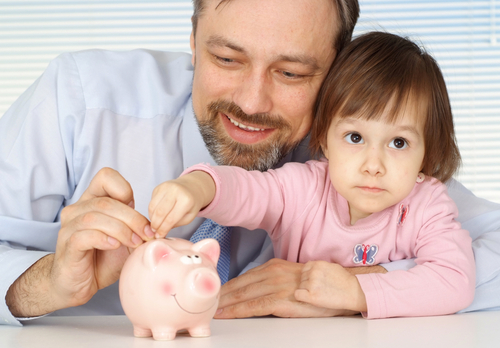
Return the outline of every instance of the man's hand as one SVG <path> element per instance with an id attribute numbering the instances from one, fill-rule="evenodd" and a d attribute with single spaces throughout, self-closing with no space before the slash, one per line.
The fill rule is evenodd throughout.
<path id="1" fill-rule="evenodd" d="M 299 285 L 304 264 L 290 262 L 279 259 L 272 259 L 266 263 L 253 269 L 223 285 L 219 305 L 219 309 L 215 317 L 219 319 L 228 318 L 241 318 L 259 316 L 274 315 L 280 317 L 324 317 L 355 314 L 355 312 L 344 310 L 336 310 L 318 307 L 296 300 L 294 294 Z"/>
<path id="2" fill-rule="evenodd" d="M 300 301 L 308 303 L 316 306 L 334 309 L 349 309 L 363 312 L 367 311 L 366 298 L 356 277 L 349 272 L 343 267 L 337 264 L 324 261 L 310 261 L 304 266 L 299 287 L 295 292 L 295 298 Z"/>
<path id="3" fill-rule="evenodd" d="M 98 172 L 78 202 L 63 209 L 61 215 L 61 227 L 58 237 L 55 254 L 44 257 L 27 270 L 8 290 L 6 298 L 7 304 L 13 315 L 20 317 L 38 316 L 60 309 L 84 304 L 99 290 L 117 281 L 123 265 L 130 252 L 127 248 L 135 248 L 154 236 L 147 219 L 134 210 L 133 192 L 128 182 L 117 172 L 106 167 Z"/>
<path id="4" fill-rule="evenodd" d="M 154 232 L 156 238 L 164 238 L 172 228 L 189 224 L 197 215 L 199 211 L 211 203 L 215 195 L 216 188 L 213 179 L 209 174 L 202 171 L 195 171 L 173 180 L 167 181 L 159 185 L 154 189 L 151 201 L 149 207 L 149 215 L 151 222 L 151 226 Z"/>
<path id="5" fill-rule="evenodd" d="M 274 315 L 280 317 L 325 317 L 357 314 L 355 311 L 340 309 L 331 309 L 319 307 L 303 302 L 298 301 L 295 297 L 295 292 L 299 287 L 301 280 L 304 264 L 296 263 L 278 259 L 273 259 L 253 269 L 238 277 L 231 280 L 222 286 L 218 312 L 214 317 L 219 319 L 242 318 L 257 316 Z M 388 272 L 381 266 L 371 266 L 368 267 L 345 268 L 350 274 L 371 273 L 384 273 Z"/>

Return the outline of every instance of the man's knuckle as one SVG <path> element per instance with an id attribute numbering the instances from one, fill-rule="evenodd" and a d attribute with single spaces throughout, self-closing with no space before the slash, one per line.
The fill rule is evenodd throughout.
<path id="1" fill-rule="evenodd" d="M 107 167 L 103 167 L 105 168 L 100 169 L 96 176 L 98 176 L 105 179 L 110 177 L 114 175 L 115 174 L 115 170 L 111 168 Z"/>
<path id="2" fill-rule="evenodd" d="M 64 207 L 61 211 L 60 217 L 61 215 L 61 221 L 65 221 L 65 220 L 69 219 L 70 216 L 72 216 L 75 209 L 74 205 L 71 205 Z"/>
<path id="3" fill-rule="evenodd" d="M 112 208 L 113 204 L 112 199 L 111 199 L 107 197 L 100 197 L 102 198 L 95 199 L 93 202 L 93 203 L 95 210 L 100 211 L 104 211 L 102 212 L 108 211 Z"/>
<path id="4" fill-rule="evenodd" d="M 95 213 L 93 212 L 87 212 L 83 214 L 82 214 L 78 220 L 79 223 L 78 224 L 81 229 L 86 229 L 91 226 L 97 221 L 97 217 Z"/>

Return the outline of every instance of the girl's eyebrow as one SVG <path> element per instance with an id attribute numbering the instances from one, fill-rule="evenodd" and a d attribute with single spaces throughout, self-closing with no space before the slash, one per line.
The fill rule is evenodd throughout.
<path id="1" fill-rule="evenodd" d="M 397 129 L 399 131 L 404 131 L 409 132 L 414 134 L 415 136 L 420 137 L 421 134 L 419 132 L 415 126 L 411 125 L 400 125 L 402 126 L 398 126 Z"/>

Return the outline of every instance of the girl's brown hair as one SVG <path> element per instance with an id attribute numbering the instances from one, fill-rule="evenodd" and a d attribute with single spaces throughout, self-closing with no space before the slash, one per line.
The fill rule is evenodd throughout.
<path id="1" fill-rule="evenodd" d="M 319 93 L 316 104 L 315 117 L 311 132 L 311 149 L 317 155 L 322 154 L 322 146 L 326 146 L 326 140 L 329 127 L 333 119 L 339 117 L 357 117 L 365 119 L 380 119 L 389 106 L 388 122 L 392 122 L 402 115 L 407 107 L 416 107 L 425 124 L 424 128 L 425 150 L 422 171 L 425 175 L 432 176 L 444 182 L 450 179 L 460 166 L 461 159 L 455 136 L 452 113 L 445 82 L 437 62 L 427 53 L 409 39 L 383 32 L 370 32 L 355 39 L 340 52 L 328 74 Z"/>

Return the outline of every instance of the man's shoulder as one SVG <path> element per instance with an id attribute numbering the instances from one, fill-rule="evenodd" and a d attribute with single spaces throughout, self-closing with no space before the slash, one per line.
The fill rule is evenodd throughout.
<path id="1" fill-rule="evenodd" d="M 76 67 L 76 73 L 82 86 L 87 108 L 105 108 L 120 114 L 135 115 L 139 117 L 153 117 L 159 114 L 177 114 L 185 105 L 191 94 L 191 89 L 193 70 L 191 63 L 191 55 L 183 52 L 167 52 L 139 49 L 130 51 L 89 50 L 65 54 L 60 59 L 72 59 Z"/>

